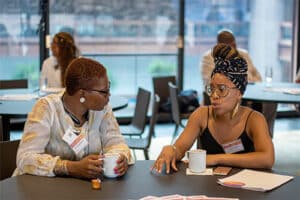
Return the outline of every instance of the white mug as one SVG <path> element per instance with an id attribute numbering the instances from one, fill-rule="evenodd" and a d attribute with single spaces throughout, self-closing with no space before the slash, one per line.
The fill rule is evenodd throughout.
<path id="1" fill-rule="evenodd" d="M 103 162 L 104 160 L 103 167 L 103 172 L 104 176 L 110 178 L 114 178 L 118 176 L 119 175 L 115 173 L 114 169 L 117 165 L 117 161 L 119 158 L 119 154 L 115 153 L 106 153 L 108 154 L 104 154 Z"/>
<path id="2" fill-rule="evenodd" d="M 193 173 L 197 173 L 204 172 L 206 169 L 206 150 L 198 149 L 194 150 L 192 150 L 187 152 L 189 161 L 189 167 L 190 171 L 195 172 Z"/>

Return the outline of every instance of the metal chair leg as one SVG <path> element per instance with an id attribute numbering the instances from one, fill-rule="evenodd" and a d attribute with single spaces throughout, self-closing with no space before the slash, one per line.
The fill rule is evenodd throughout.
<path id="1" fill-rule="evenodd" d="M 149 160 L 149 156 L 148 151 L 147 149 L 144 149 L 144 152 L 145 160 Z"/>

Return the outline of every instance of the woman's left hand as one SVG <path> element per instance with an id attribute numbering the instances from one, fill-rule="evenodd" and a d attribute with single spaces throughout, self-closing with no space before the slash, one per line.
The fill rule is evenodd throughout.
<path id="1" fill-rule="evenodd" d="M 115 173 L 119 175 L 120 176 L 124 175 L 126 172 L 128 168 L 128 162 L 126 157 L 122 154 L 120 154 L 119 159 L 117 161 L 117 165 L 115 169 L 114 168 Z"/>

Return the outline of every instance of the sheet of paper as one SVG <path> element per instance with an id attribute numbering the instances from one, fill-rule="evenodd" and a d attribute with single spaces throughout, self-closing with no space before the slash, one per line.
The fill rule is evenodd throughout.
<path id="1" fill-rule="evenodd" d="M 0 95 L 0 100 L 22 100 L 20 101 L 25 100 L 31 100 L 39 97 L 38 96 L 37 94 L 6 94 L 1 96 Z"/>
<path id="2" fill-rule="evenodd" d="M 237 198 L 233 198 L 217 197 L 208 197 L 204 195 L 198 195 L 188 196 L 184 196 L 176 194 L 172 195 L 169 195 L 157 197 L 158 196 L 147 196 L 140 199 L 141 200 L 238 200 Z"/>
<path id="3" fill-rule="evenodd" d="M 65 89 L 63 88 L 51 87 L 47 87 L 45 88 L 40 90 L 40 92 L 49 93 L 58 93 L 63 91 Z"/>
<path id="4" fill-rule="evenodd" d="M 264 172 L 252 170 L 245 169 L 231 176 L 222 179 L 218 179 L 218 183 L 225 186 L 232 187 L 240 188 L 257 191 L 268 191 L 278 187 L 294 178 L 291 176 L 281 175 L 277 174 Z"/>
<path id="5" fill-rule="evenodd" d="M 295 95 L 300 95 L 300 89 L 298 88 L 277 88 L 268 87 L 264 88 L 264 91 L 273 92 L 285 93 Z"/>

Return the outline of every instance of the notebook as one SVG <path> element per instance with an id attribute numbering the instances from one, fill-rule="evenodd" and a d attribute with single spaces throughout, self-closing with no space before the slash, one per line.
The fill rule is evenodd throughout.
<path id="1" fill-rule="evenodd" d="M 218 178 L 218 183 L 224 186 L 239 188 L 257 191 L 263 191 L 263 192 L 271 190 L 276 188 L 293 179 L 295 177 L 291 176 L 282 175 L 271 173 L 258 171 L 254 170 L 245 169 L 231 176 L 225 178 L 219 179 Z"/>

